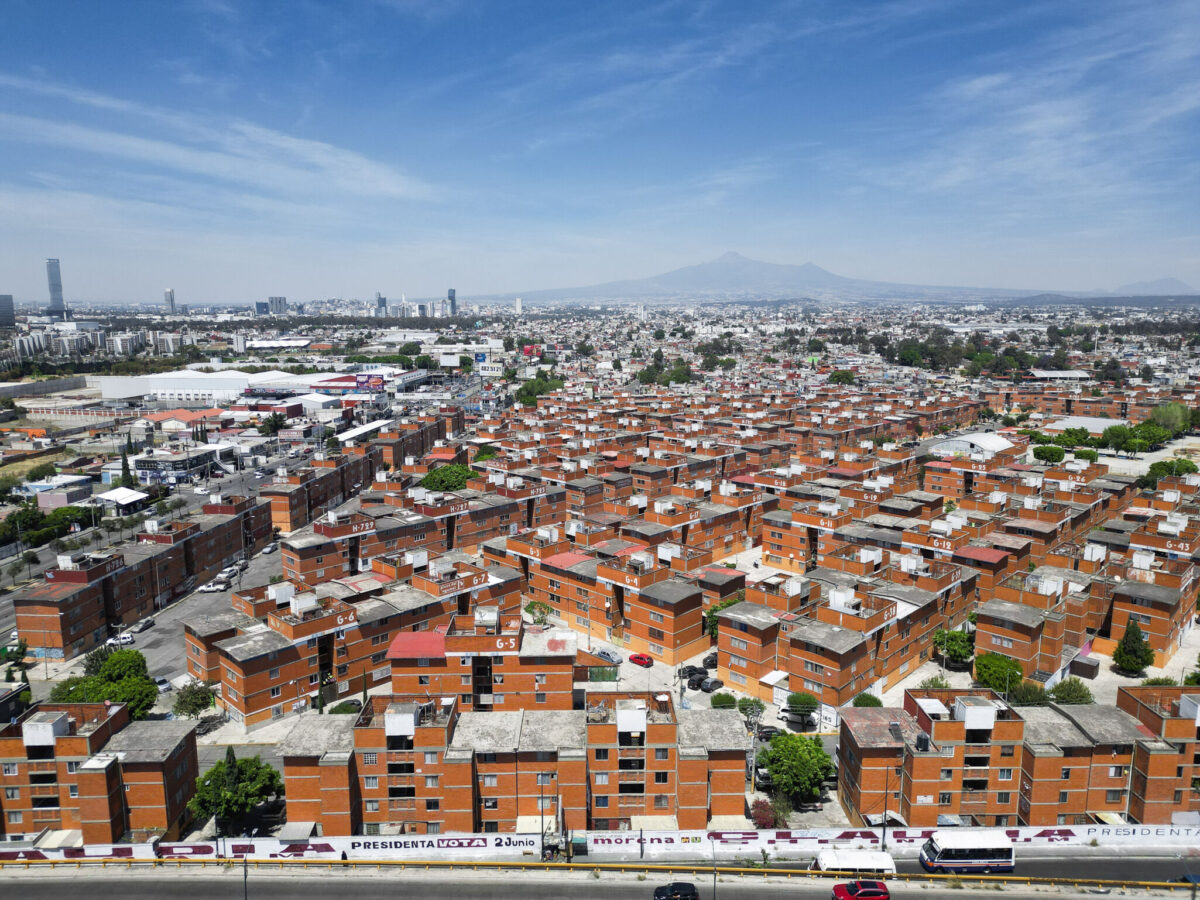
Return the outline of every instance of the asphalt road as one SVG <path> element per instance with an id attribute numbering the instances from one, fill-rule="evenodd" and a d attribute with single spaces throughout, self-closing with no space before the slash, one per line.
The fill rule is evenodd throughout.
<path id="1" fill-rule="evenodd" d="M 82 888 L 93 895 L 132 898 L 160 898 L 169 895 L 173 900 L 208 899 L 244 896 L 259 898 L 326 897 L 375 899 L 386 894 L 424 898 L 460 898 L 468 895 L 473 900 L 548 900 L 565 897 L 592 900 L 649 900 L 656 886 L 668 881 L 654 873 L 641 883 L 631 875 L 602 874 L 598 879 L 575 873 L 535 879 L 523 874 L 481 873 L 475 877 L 380 874 L 374 870 L 316 870 L 310 873 L 268 874 L 250 870 L 243 889 L 243 872 L 233 866 L 220 875 L 210 875 L 198 870 L 148 872 L 135 870 L 120 878 L 109 871 L 90 869 L 68 878 L 47 874 L 30 876 L 15 871 L 5 873 L 5 887 L 16 896 L 74 900 Z M 760 898 L 828 898 L 834 881 L 826 880 L 765 882 L 758 878 L 718 880 L 715 895 L 712 880 L 693 876 L 689 879 L 697 886 L 701 900 L 756 900 Z M 920 883 L 892 882 L 889 886 L 893 897 L 929 900 L 956 900 L 977 894 L 996 895 L 996 889 L 951 889 Z M 1014 884 L 1003 888 L 1004 897 L 1025 900 L 1047 897 L 1046 888 L 1027 889 Z M 1085 896 L 1065 889 L 1060 895 Z"/>

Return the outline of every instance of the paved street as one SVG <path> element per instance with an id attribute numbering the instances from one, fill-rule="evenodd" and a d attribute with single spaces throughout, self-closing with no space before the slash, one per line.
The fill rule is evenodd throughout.
<path id="1" fill-rule="evenodd" d="M 261 898 L 335 895 L 345 898 L 376 898 L 385 891 L 421 898 L 459 898 L 467 895 L 475 900 L 538 900 L 564 897 L 601 900 L 649 900 L 656 886 L 671 880 L 691 881 L 697 886 L 701 900 L 756 900 L 763 897 L 828 898 L 834 880 L 813 878 L 774 880 L 758 876 L 718 876 L 715 893 L 711 874 L 647 873 L 641 882 L 635 874 L 600 872 L 598 878 L 587 872 L 557 872 L 552 875 L 456 870 L 441 872 L 362 868 L 293 869 L 285 873 L 232 866 L 222 870 L 188 868 L 180 871 L 133 868 L 117 876 L 111 870 L 83 869 L 66 876 L 61 872 L 27 874 L 23 869 L 5 873 L 6 887 L 23 897 L 72 900 L 81 889 L 103 896 L 158 898 L 168 894 L 177 899 L 241 896 Z M 998 887 L 956 887 L 943 883 L 893 881 L 888 884 L 893 897 L 932 900 L 960 900 L 967 896 L 995 896 Z M 1002 895 L 1009 898 L 1086 897 L 1094 893 L 1067 887 L 1012 884 L 1004 884 Z M 1062 865 L 1081 867 L 1083 861 L 1062 861 Z M 1182 893 L 1163 893 L 1159 896 L 1187 896 Z M 1148 870 L 1152 863 L 1146 859 L 1142 867 Z"/>

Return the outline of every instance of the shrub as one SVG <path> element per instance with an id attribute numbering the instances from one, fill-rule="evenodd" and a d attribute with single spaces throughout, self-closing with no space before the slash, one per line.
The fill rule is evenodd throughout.
<path id="1" fill-rule="evenodd" d="M 949 689 L 951 686 L 948 680 L 943 675 L 934 675 L 922 681 L 918 686 L 921 689 L 929 690 L 940 689 Z"/>
<path id="2" fill-rule="evenodd" d="M 852 705 L 857 708 L 883 707 L 882 700 L 874 695 L 866 692 L 863 692 L 856 696 L 852 702 Z"/>
<path id="3" fill-rule="evenodd" d="M 1080 705 L 1094 703 L 1094 698 L 1090 690 L 1080 678 L 1070 677 L 1059 682 L 1047 692 L 1051 699 L 1060 704 L 1069 705 Z"/>
<path id="4" fill-rule="evenodd" d="M 769 800 L 762 798 L 758 798 L 753 803 L 751 807 L 751 817 L 757 829 L 765 829 L 774 828 L 776 824 L 775 812 Z"/>
<path id="5" fill-rule="evenodd" d="M 1033 448 L 1033 457 L 1039 461 L 1051 464 L 1056 464 L 1062 461 L 1065 457 L 1065 451 L 1063 448 L 1051 445 L 1044 445 Z"/>
<path id="6" fill-rule="evenodd" d="M 713 709 L 735 709 L 737 705 L 737 701 L 731 693 L 717 693 L 712 695 L 710 703 Z"/>
<path id="7" fill-rule="evenodd" d="M 1168 676 L 1159 676 L 1148 678 L 1142 681 L 1142 686 L 1175 686 L 1179 683 L 1173 678 Z"/>

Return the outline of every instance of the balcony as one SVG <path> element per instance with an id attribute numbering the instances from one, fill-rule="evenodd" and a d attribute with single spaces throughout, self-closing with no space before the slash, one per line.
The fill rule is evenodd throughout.
<path id="1" fill-rule="evenodd" d="M 389 812 L 406 811 L 415 811 L 417 802 L 415 798 L 388 799 L 388 808 Z"/>
<path id="2" fill-rule="evenodd" d="M 618 807 L 621 809 L 641 809 L 645 807 L 645 795 L 639 794 L 635 795 L 619 795 Z"/>
<path id="3" fill-rule="evenodd" d="M 46 772 L 57 773 L 57 763 L 53 760 L 49 761 L 31 761 L 27 763 L 28 771 L 32 773 Z"/>
<path id="4" fill-rule="evenodd" d="M 646 776 L 645 770 L 630 770 L 628 771 L 619 771 L 619 783 L 644 783 Z"/>
<path id="5" fill-rule="evenodd" d="M 639 746 L 641 747 L 619 748 L 619 759 L 645 759 L 645 746 Z"/>
<path id="6" fill-rule="evenodd" d="M 30 795 L 33 797 L 59 797 L 59 787 L 57 783 L 52 784 L 46 784 L 32 785 L 30 789 Z"/>

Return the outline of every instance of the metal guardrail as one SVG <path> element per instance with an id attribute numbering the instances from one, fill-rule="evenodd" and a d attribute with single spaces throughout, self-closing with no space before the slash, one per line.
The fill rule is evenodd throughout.
<path id="1" fill-rule="evenodd" d="M 860 876 L 882 881 L 925 882 L 952 886 L 956 884 L 1001 887 L 1005 885 L 1039 885 L 1112 888 L 1163 889 L 1173 891 L 1191 891 L 1191 885 L 1177 882 L 1131 881 L 1079 878 L 1056 878 L 1033 876 L 918 873 L 864 874 L 859 872 L 769 868 L 759 866 L 737 867 L 694 864 L 629 862 L 625 863 L 489 861 L 293 859 L 273 859 L 230 857 L 201 859 L 181 858 L 115 858 L 27 860 L 0 860 L 0 873 L 19 869 L 148 868 L 181 869 L 185 867 L 227 869 L 247 867 L 263 870 L 359 868 L 432 870 L 461 869 L 480 871 L 653 873 L 666 876 L 683 875 L 702 876 L 716 874 L 721 876 L 760 877 L 765 880 L 803 878 L 851 879 Z"/>

